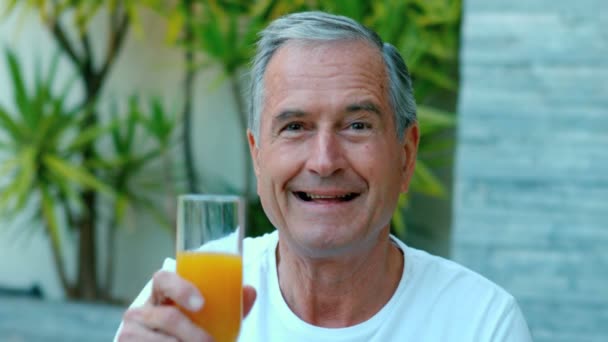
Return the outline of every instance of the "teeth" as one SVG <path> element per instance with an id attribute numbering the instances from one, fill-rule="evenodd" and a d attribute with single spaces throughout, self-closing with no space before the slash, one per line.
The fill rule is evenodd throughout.
<path id="1" fill-rule="evenodd" d="M 335 196 L 323 195 L 318 195 L 306 193 L 307 196 L 312 199 L 333 199 L 337 198 L 341 199 L 346 198 L 349 194 Z"/>

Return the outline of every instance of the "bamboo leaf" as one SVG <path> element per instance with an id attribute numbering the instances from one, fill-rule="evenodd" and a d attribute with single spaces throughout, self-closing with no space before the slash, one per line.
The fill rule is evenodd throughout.
<path id="1" fill-rule="evenodd" d="M 114 190 L 102 182 L 87 170 L 84 168 L 73 165 L 66 161 L 52 155 L 48 155 L 43 158 L 45 165 L 57 175 L 74 181 L 84 186 L 95 190 L 110 196 L 114 195 Z"/>

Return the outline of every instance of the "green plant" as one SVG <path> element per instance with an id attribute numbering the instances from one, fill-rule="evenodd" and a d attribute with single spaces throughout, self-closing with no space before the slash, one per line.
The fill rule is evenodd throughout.
<path id="1" fill-rule="evenodd" d="M 85 134 L 71 153 L 69 160 L 78 164 L 79 178 L 67 177 L 84 184 L 77 187 L 69 187 L 70 198 L 53 203 L 65 213 L 63 222 L 78 234 L 78 263 L 77 278 L 72 284 L 62 275 L 62 282 L 68 296 L 72 298 L 91 299 L 108 298 L 112 275 L 106 275 L 106 284 L 102 286 L 98 278 L 97 266 L 98 232 L 104 222 L 102 209 L 106 203 L 98 194 L 103 188 L 117 204 L 112 205 L 116 219 L 105 220 L 111 222 L 121 219 L 126 203 L 138 203 L 142 199 L 135 196 L 124 187 L 143 164 L 153 163 L 159 157 L 155 155 L 141 161 L 126 160 L 125 155 L 133 156 L 131 150 L 121 151 L 116 148 L 132 147 L 138 144 L 114 145 L 114 151 L 119 157 L 115 160 L 105 160 L 100 148 L 105 133 L 116 135 L 118 117 L 109 127 L 100 124 L 101 120 L 97 103 L 110 71 L 120 53 L 126 37 L 133 22 L 137 28 L 138 10 L 143 6 L 157 7 L 163 0 L 116 0 L 104 1 L 68 0 L 46 1 L 28 0 L 24 1 L 9 1 L 6 13 L 17 11 L 35 11 L 48 29 L 62 54 L 71 64 L 76 72 L 75 77 L 84 93 L 75 106 L 74 115 L 65 114 L 73 120 L 61 125 L 66 128 L 57 134 L 69 131 L 73 134 Z M 91 39 L 91 23 L 96 16 L 107 20 L 105 42 Z M 55 212 L 49 200 L 57 189 L 42 192 L 42 207 L 47 216 L 47 226 L 51 226 Z M 139 117 L 133 121 L 140 127 L 148 129 L 151 136 L 159 134 L 161 129 Z M 26 175 L 17 174 L 18 184 L 26 184 Z M 65 275 L 61 265 L 57 262 L 58 272 Z M 55 178 L 50 178 L 48 183 L 57 185 Z M 34 170 L 38 170 L 38 164 L 29 164 Z M 114 226 L 107 229 L 113 235 Z M 64 167 L 63 172 L 75 171 Z M 61 249 L 54 245 L 54 253 Z M 93 43 L 102 45 L 93 49 Z M 19 108 L 19 115 L 23 115 L 23 109 Z M 61 168 L 62 164 L 56 164 L 55 168 Z M 78 33 L 70 36 L 69 31 Z M 93 51 L 101 52 L 101 57 Z M 15 83 L 14 87 L 18 89 L 19 85 Z M 70 117 L 77 116 L 78 120 Z"/>
<path id="2" fill-rule="evenodd" d="M 103 6 L 99 2 L 81 1 L 44 1 L 28 0 L 19 4 L 25 10 L 35 10 L 52 35 L 60 50 L 68 59 L 76 70 L 78 79 L 81 83 L 84 90 L 84 95 L 79 104 L 83 110 L 79 126 L 80 130 L 85 131 L 96 128 L 99 119 L 94 105 L 105 82 L 108 74 L 118 55 L 128 31 L 135 9 L 133 1 L 111 1 Z M 96 251 L 97 249 L 98 197 L 94 188 L 83 188 L 78 191 L 79 202 L 82 207 L 77 212 L 70 223 L 78 230 L 79 237 L 78 257 L 79 261 L 77 289 L 68 292 L 68 296 L 89 299 L 95 299 L 100 296 L 96 269 L 97 261 Z M 95 59 L 93 52 L 89 29 L 90 20 L 103 8 L 107 8 L 108 32 L 105 48 L 105 55 L 100 61 Z M 86 161 L 97 156 L 97 152 L 94 138 L 80 146 L 79 157 Z M 68 37 L 65 25 L 68 21 L 79 34 L 76 42 Z M 17 1 L 10 1 L 7 8 L 9 13 L 18 9 Z M 71 21 L 64 20 L 72 13 Z"/>
<path id="3" fill-rule="evenodd" d="M 115 104 L 110 107 L 111 121 L 108 137 L 111 142 L 105 153 L 89 161 L 87 167 L 95 170 L 115 192 L 110 218 L 106 220 L 107 244 L 106 249 L 104 293 L 109 294 L 112 288 L 114 271 L 113 270 L 117 227 L 122 223 L 129 206 L 136 211 L 144 212 L 152 217 L 174 235 L 173 222 L 168 219 L 168 214 L 175 212 L 174 201 L 165 204 L 164 209 L 159 201 L 160 193 L 173 199 L 176 197 L 174 186 L 176 176 L 171 168 L 172 160 L 170 156 L 176 148 L 175 132 L 178 120 L 177 116 L 165 110 L 159 98 L 152 98 L 145 107 L 135 95 L 129 99 L 126 111 L 120 111 Z"/>
<path id="4" fill-rule="evenodd" d="M 66 97 L 72 87 L 67 87 L 58 94 L 52 92 L 56 82 L 58 54 L 53 60 L 47 74 L 43 77 L 39 62 L 36 71 L 33 91 L 28 92 L 18 60 L 14 53 L 7 50 L 6 54 L 13 87 L 13 101 L 16 107 L 16 114 L 12 114 L 0 107 L 0 127 L 6 135 L 2 144 L 4 153 L 8 155 L 8 160 L 3 161 L 3 169 L 0 176 L 14 180 L 1 190 L 0 205 L 5 214 L 21 212 L 28 202 L 34 202 L 36 216 L 44 221 L 44 226 L 50 238 L 54 260 L 61 282 L 69 296 L 75 296 L 76 290 L 67 277 L 63 259 L 62 235 L 60 217 L 71 227 L 75 216 L 72 209 L 76 210 L 83 205 L 77 193 L 86 189 L 100 192 L 108 196 L 114 196 L 114 190 L 97 178 L 95 174 L 82 165 L 89 160 L 82 155 L 82 147 L 92 142 L 103 133 L 104 129 L 96 125 L 81 131 L 77 129 L 86 118 L 85 110 L 78 108 L 67 108 Z"/>
<path id="5" fill-rule="evenodd" d="M 41 222 L 50 239 L 53 260 L 66 295 L 71 298 L 79 298 L 85 290 L 79 281 L 69 279 L 65 266 L 66 243 L 69 234 L 82 234 L 77 220 L 86 207 L 81 194 L 85 191 L 94 191 L 103 195 L 99 204 L 111 208 L 109 217 L 105 220 L 108 244 L 105 263 L 104 282 L 95 284 L 96 298 L 110 299 L 112 281 L 115 232 L 128 207 L 145 208 L 161 221 L 168 221 L 151 197 L 158 196 L 159 191 L 146 193 L 145 189 L 153 189 L 150 185 L 165 184 L 163 191 L 168 191 L 166 184 L 171 182 L 172 177 L 165 172 L 165 178 L 142 186 L 141 182 L 150 170 L 150 165 L 168 156 L 174 144 L 173 133 L 176 123 L 176 117 L 167 113 L 157 98 L 149 102 L 149 111 L 143 110 L 136 98 L 131 98 L 126 115 L 118 115 L 119 109 L 112 110 L 113 118 L 108 124 L 96 123 L 82 130 L 82 122 L 87 119 L 87 109 L 77 105 L 68 106 L 67 96 L 73 88 L 74 82 L 69 82 L 57 93 L 59 53 L 55 55 L 46 73 L 42 72 L 41 62 L 36 64 L 33 86 L 29 91 L 17 56 L 7 49 L 6 58 L 13 88 L 13 101 L 16 110 L 12 113 L 0 105 L 0 151 L 3 156 L 0 178 L 12 180 L 0 189 L 0 209 L 2 214 L 9 216 L 27 212 L 26 207 L 34 208 L 34 218 Z M 110 148 L 91 156 L 87 156 L 84 149 L 91 143 L 99 144 L 104 139 L 111 139 Z M 95 224 L 99 227 L 104 220 L 99 217 Z M 79 259 L 77 263 L 81 265 L 85 260 Z"/>

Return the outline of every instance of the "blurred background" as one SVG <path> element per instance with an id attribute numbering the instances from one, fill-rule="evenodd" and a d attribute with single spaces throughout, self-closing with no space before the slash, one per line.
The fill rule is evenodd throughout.
<path id="1" fill-rule="evenodd" d="M 248 68 L 257 32 L 275 18 L 287 13 L 315 9 L 346 15 L 368 25 L 401 51 L 413 76 L 422 138 L 411 194 L 402 196 L 392 221 L 393 233 L 410 245 L 457 261 L 501 285 L 518 299 L 536 341 L 605 341 L 608 337 L 608 157 L 608 21 L 599 14 L 608 9 L 607 1 L 385 0 L 381 1 L 261 0 L 133 0 L 77 1 L 0 0 L 0 331 L 0 340 L 27 341 L 111 340 L 124 310 L 166 257 L 174 255 L 174 219 L 177 193 L 238 193 L 248 200 L 248 235 L 255 236 L 273 230 L 258 202 L 245 137 L 248 97 Z"/>

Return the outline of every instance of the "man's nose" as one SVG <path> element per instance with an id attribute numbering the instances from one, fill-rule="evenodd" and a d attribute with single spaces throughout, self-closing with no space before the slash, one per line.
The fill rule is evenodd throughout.
<path id="1" fill-rule="evenodd" d="M 321 177 L 329 177 L 343 169 L 345 162 L 344 154 L 339 140 L 333 132 L 319 132 L 315 137 L 314 145 L 311 149 L 307 163 L 307 169 Z"/>

